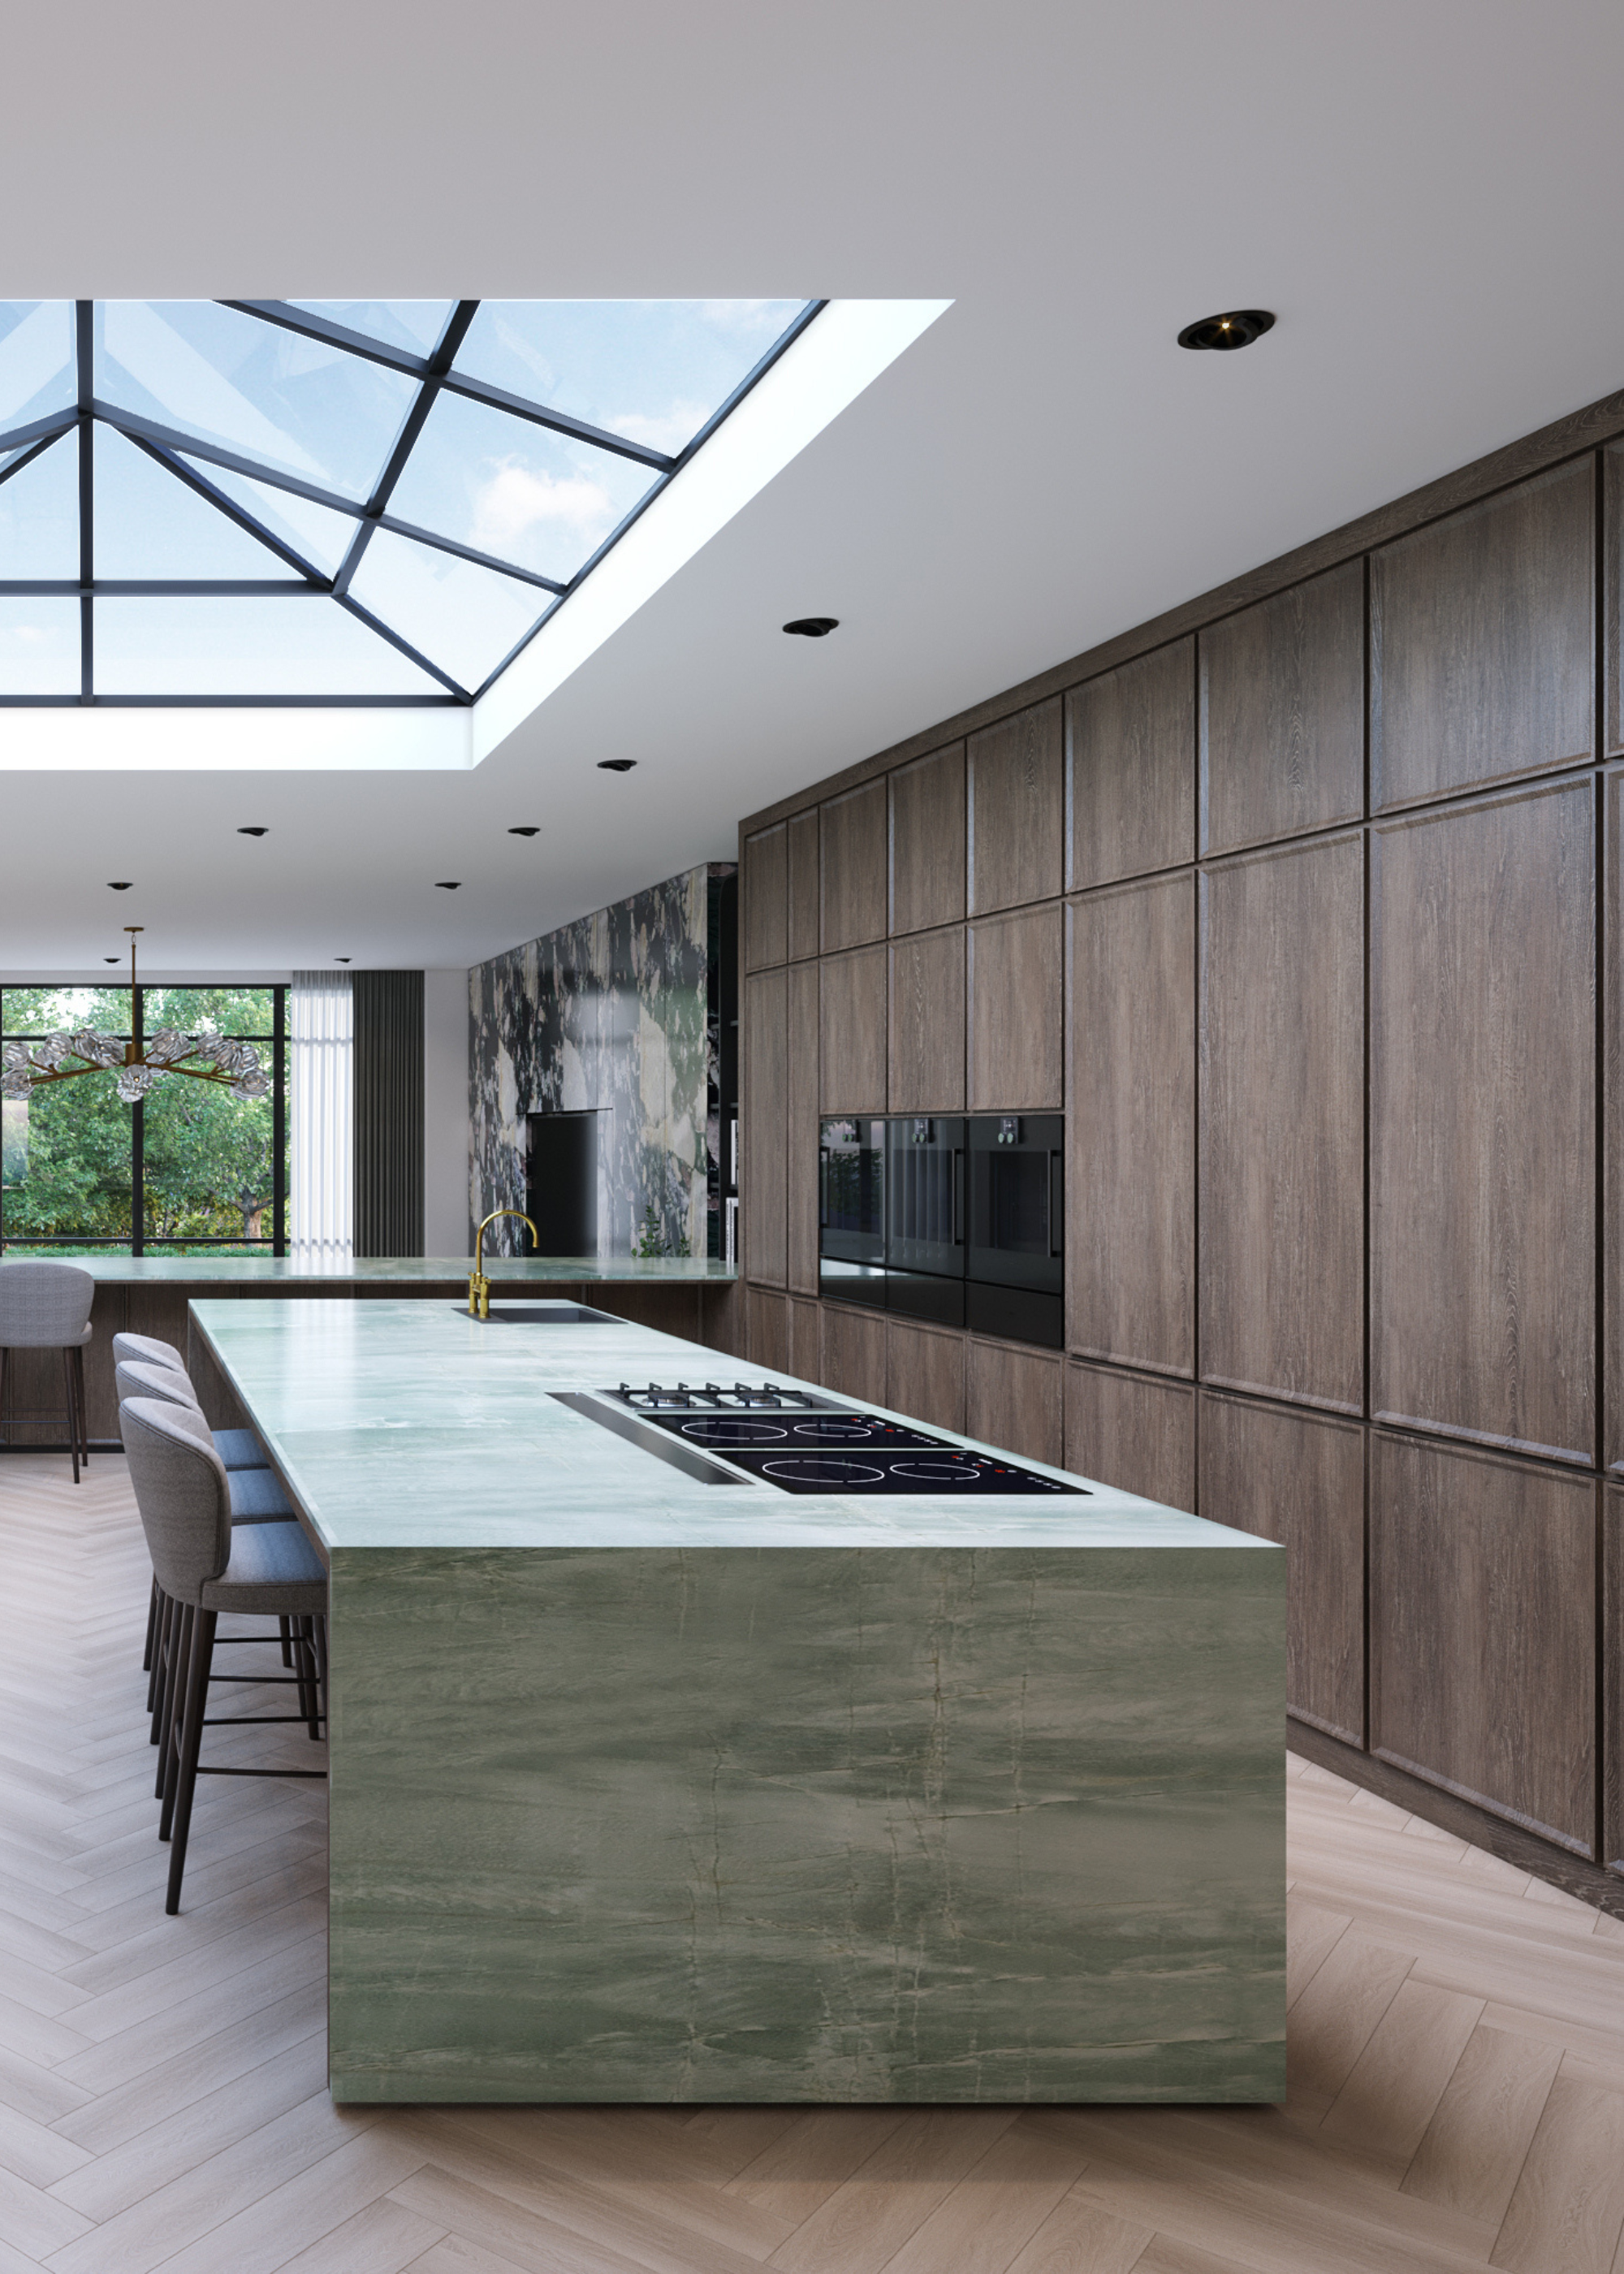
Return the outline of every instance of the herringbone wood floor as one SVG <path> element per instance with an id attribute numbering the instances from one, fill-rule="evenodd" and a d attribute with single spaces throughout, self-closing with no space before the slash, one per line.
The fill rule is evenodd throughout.
<path id="1" fill-rule="evenodd" d="M 1285 2110 L 510 2109 L 339 2112 L 324 2092 L 323 1788 L 214 1781 L 199 1800 L 182 1918 L 166 1920 L 137 1652 L 148 1574 L 121 1463 L 99 1457 L 77 1491 L 55 1457 L 0 1460 L 0 1530 L 8 1612 L 0 1706 L 0 2274 L 1355 2274 L 1499 2267 L 1526 2274 L 1624 2274 L 1624 1927 L 1304 1763 L 1293 1764 L 1292 2099 Z M 214 1732 L 246 1758 L 312 1758 L 303 1733 Z"/>

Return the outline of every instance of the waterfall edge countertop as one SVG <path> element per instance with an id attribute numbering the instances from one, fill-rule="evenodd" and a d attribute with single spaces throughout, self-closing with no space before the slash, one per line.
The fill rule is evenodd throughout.
<path id="1" fill-rule="evenodd" d="M 547 1393 L 739 1373 L 713 1351 L 634 1325 L 478 1323 L 441 1300 L 193 1301 L 191 1322 L 265 1439 L 331 1570 L 329 2083 L 340 2102 L 1277 2101 L 1284 2093 L 1284 1553 L 1275 1545 L 1108 1488 L 965 1507 L 960 1497 L 878 1500 L 701 1484 L 598 1426 Z"/>

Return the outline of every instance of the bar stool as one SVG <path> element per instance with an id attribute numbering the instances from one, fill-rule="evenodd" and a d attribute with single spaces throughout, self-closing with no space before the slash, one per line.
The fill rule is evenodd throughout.
<path id="1" fill-rule="evenodd" d="M 115 1364 L 128 1362 L 165 1367 L 179 1373 L 196 1403 L 196 1394 L 184 1360 L 179 1350 L 158 1338 L 121 1331 L 112 1337 L 112 1350 Z M 229 1469 L 268 1466 L 263 1448 L 252 1428 L 213 1431 L 214 1441 Z"/>
<path id="2" fill-rule="evenodd" d="M 161 1837 L 172 1845 L 165 1913 L 177 1913 L 197 1776 L 204 1774 L 322 1778 L 326 1770 L 256 1769 L 200 1762 L 201 1732 L 206 1726 L 304 1722 L 315 1740 L 325 1719 L 325 1662 L 326 1570 L 297 1523 L 231 1524 L 228 1472 L 184 1406 L 155 1398 L 133 1398 L 120 1403 L 121 1431 L 139 1509 L 159 1586 L 181 1612 L 162 1744 Z M 208 1715 L 210 1679 L 258 1679 L 213 1675 L 217 1620 L 222 1612 L 289 1619 L 294 1635 L 295 1672 L 279 1679 L 296 1687 L 300 1711 L 291 1715 Z"/>
<path id="3" fill-rule="evenodd" d="M 88 1465 L 88 1445 L 83 1351 L 93 1337 L 89 1317 L 96 1284 L 91 1275 L 69 1264 L 31 1261 L 0 1266 L 0 1417 L 4 1411 L 4 1389 L 7 1358 L 11 1350 L 58 1349 L 62 1354 L 73 1481 L 79 1483 L 81 1462 Z M 11 1417 L 12 1422 L 53 1420 L 59 1417 L 55 1412 Z"/>

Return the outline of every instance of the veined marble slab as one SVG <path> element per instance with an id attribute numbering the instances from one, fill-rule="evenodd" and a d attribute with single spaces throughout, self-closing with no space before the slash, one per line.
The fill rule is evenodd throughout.
<path id="1" fill-rule="evenodd" d="M 335 1282 L 409 1286 L 468 1279 L 474 1268 L 474 1257 L 355 1258 L 344 1264 L 313 1265 L 273 1256 L 217 1254 L 202 1250 L 187 1256 L 151 1256 L 90 1253 L 63 1257 L 102 1283 L 170 1282 L 194 1285 L 216 1281 L 225 1284 Z M 484 1260 L 486 1276 L 502 1285 L 645 1282 L 658 1284 L 732 1283 L 738 1277 L 735 1268 L 705 1257 L 639 1258 L 629 1256 L 511 1258 L 486 1254 Z M 19 1251 L 11 1261 L 31 1260 Z"/>
<path id="2" fill-rule="evenodd" d="M 1065 1502 L 806 1496 L 698 1484 L 547 1396 L 636 1377 L 710 1379 L 717 1354 L 633 1325 L 480 1325 L 432 1302 L 196 1303 L 192 1317 L 251 1412 L 331 1562 L 331 2083 L 342 2101 L 1275 2100 L 1284 2094 L 1284 1555 L 1267 1543 L 1100 1486 Z"/>

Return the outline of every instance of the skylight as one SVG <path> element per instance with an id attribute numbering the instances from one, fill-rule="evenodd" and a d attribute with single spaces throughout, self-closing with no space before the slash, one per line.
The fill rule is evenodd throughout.
<path id="1" fill-rule="evenodd" d="M 487 689 L 817 312 L 816 301 L 625 302 L 0 302 L 0 706 L 469 706 Z"/>

